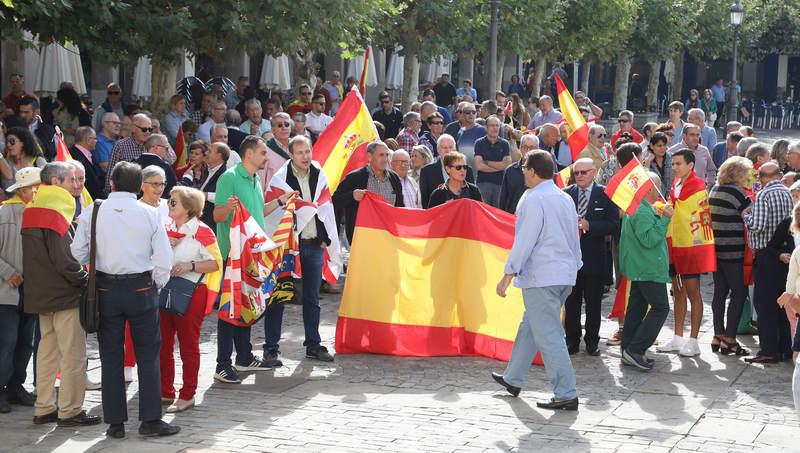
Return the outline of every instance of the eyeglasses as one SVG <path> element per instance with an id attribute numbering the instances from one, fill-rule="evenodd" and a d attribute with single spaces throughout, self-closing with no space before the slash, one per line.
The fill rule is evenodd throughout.
<path id="1" fill-rule="evenodd" d="M 107 95 L 111 96 L 115 95 L 119 95 L 122 93 L 119 91 L 109 91 L 108 90 Z"/>
<path id="2" fill-rule="evenodd" d="M 594 170 L 592 169 L 588 170 L 580 171 L 573 171 L 573 174 L 576 176 L 583 176 L 589 174 Z"/>
<path id="3" fill-rule="evenodd" d="M 391 163 L 396 163 L 399 165 L 404 166 L 408 166 L 410 165 L 410 161 L 406 160 L 396 160 Z"/>
<path id="4" fill-rule="evenodd" d="M 432 125 L 441 125 L 444 123 L 441 121 L 433 121 L 428 124 Z"/>
<path id="5" fill-rule="evenodd" d="M 605 133 L 600 133 L 602 134 L 597 134 L 596 137 L 599 138 L 606 138 L 607 136 L 607 134 Z"/>
<path id="6" fill-rule="evenodd" d="M 309 92 L 301 92 L 300 94 L 303 96 L 309 96 L 313 93 Z"/>
<path id="7" fill-rule="evenodd" d="M 17 142 L 17 140 L 13 137 L 9 137 L 7 140 L 8 145 L 12 145 L 12 146 L 16 144 Z"/>
<path id="8" fill-rule="evenodd" d="M 620 123 L 626 123 L 630 122 L 630 120 L 622 118 L 617 121 Z"/>
<path id="9" fill-rule="evenodd" d="M 117 124 L 121 124 L 121 122 L 119 121 L 103 121 L 103 123 Z"/>
<path id="10" fill-rule="evenodd" d="M 465 165 L 451 165 L 450 167 L 458 171 L 463 171 L 467 170 L 468 166 L 469 165 L 463 164 Z"/>
<path id="11" fill-rule="evenodd" d="M 151 133 L 153 132 L 155 128 L 151 127 L 144 127 L 134 124 L 134 126 L 135 126 L 141 130 L 143 132 L 147 133 Z"/>
<path id="12" fill-rule="evenodd" d="M 463 110 L 462 113 L 467 115 L 476 114 L 477 112 L 477 110 Z"/>
<path id="13" fill-rule="evenodd" d="M 144 182 L 144 184 L 147 184 L 152 186 L 155 188 L 163 188 L 167 185 L 163 182 Z"/>
<path id="14" fill-rule="evenodd" d="M 178 203 L 177 200 L 173 199 L 169 199 L 168 202 L 169 206 L 173 207 L 177 206 Z"/>
<path id="15" fill-rule="evenodd" d="M 389 99 L 387 99 L 382 101 L 382 104 L 390 104 L 393 102 Z"/>
<path id="16" fill-rule="evenodd" d="M 291 126 L 290 123 L 284 122 L 282 123 L 278 123 L 274 126 L 277 127 L 283 127 L 287 128 Z"/>

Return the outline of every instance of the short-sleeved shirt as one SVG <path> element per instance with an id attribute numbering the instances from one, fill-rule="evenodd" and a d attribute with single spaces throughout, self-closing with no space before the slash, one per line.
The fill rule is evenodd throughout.
<path id="1" fill-rule="evenodd" d="M 474 153 L 475 142 L 486 135 L 486 129 L 482 126 L 476 124 L 473 128 L 467 129 L 462 128 L 460 129 L 456 138 L 457 146 L 458 151 L 465 155 L 467 163 L 470 167 L 474 168 L 474 159 L 475 151 Z"/>
<path id="2" fill-rule="evenodd" d="M 507 140 L 498 137 L 494 143 L 490 142 L 487 135 L 475 141 L 475 157 L 479 156 L 486 162 L 501 162 L 505 157 L 510 155 L 510 145 Z M 491 172 L 486 172 L 478 171 L 477 180 L 478 183 L 492 183 L 500 185 L 502 183 L 503 171 Z"/>
<path id="3" fill-rule="evenodd" d="M 242 205 L 261 228 L 264 229 L 264 196 L 259 179 L 256 175 L 248 175 L 241 163 L 223 173 L 217 182 L 216 188 L 215 205 L 220 206 L 227 203 L 231 196 L 236 196 Z M 223 259 L 226 260 L 230 249 L 230 225 L 234 214 L 230 214 L 224 221 L 217 223 L 217 240 Z"/>

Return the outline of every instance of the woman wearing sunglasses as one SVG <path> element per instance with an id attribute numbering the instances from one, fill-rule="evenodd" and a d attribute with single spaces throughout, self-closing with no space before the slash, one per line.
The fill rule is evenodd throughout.
<path id="1" fill-rule="evenodd" d="M 448 177 L 446 182 L 434 190 L 430 197 L 427 208 L 432 208 L 450 201 L 465 198 L 482 201 L 482 197 L 479 188 L 474 184 L 467 182 L 466 178 L 468 167 L 466 163 L 466 157 L 461 152 L 452 152 L 442 157 L 443 163 Z"/>
<path id="2" fill-rule="evenodd" d="M 6 154 L 5 158 L 0 157 L 0 160 L 5 160 L 7 165 L 0 165 L 0 179 L 3 189 L 7 188 L 15 183 L 15 175 L 18 170 L 28 167 L 37 167 L 42 168 L 47 163 L 37 142 L 34 136 L 27 128 L 17 127 L 11 127 L 6 134 Z"/>

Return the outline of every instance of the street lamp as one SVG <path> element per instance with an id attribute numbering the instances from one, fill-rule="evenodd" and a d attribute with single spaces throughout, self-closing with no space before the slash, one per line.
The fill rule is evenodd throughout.
<path id="1" fill-rule="evenodd" d="M 490 0 L 491 15 L 490 26 L 490 38 L 489 61 L 489 91 L 486 98 L 489 99 L 494 99 L 494 94 L 497 89 L 497 82 L 496 78 L 497 74 L 497 46 L 498 24 L 499 0 Z"/>
<path id="2" fill-rule="evenodd" d="M 737 45 L 738 31 L 739 27 L 742 23 L 744 14 L 744 8 L 740 1 L 741 0 L 735 0 L 733 4 L 730 7 L 730 22 L 733 28 L 733 46 L 732 73 L 728 101 L 729 108 L 728 117 L 728 121 L 733 121 L 737 120 L 737 112 L 738 108 L 733 101 L 737 98 L 736 88 L 737 72 Z"/>

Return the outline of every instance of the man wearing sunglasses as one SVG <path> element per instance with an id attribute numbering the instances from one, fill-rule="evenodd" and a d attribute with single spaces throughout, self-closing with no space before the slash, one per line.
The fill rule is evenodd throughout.
<path id="1" fill-rule="evenodd" d="M 599 125 L 594 125 L 589 128 L 589 142 L 582 152 L 578 155 L 579 159 L 587 158 L 591 159 L 596 170 L 599 170 L 601 165 L 606 159 L 606 155 L 603 149 L 607 135 L 604 127 Z"/>
<path id="2" fill-rule="evenodd" d="M 633 127 L 634 115 L 630 110 L 624 110 L 620 112 L 618 119 L 619 128 L 611 137 L 610 142 L 613 149 L 617 141 L 623 132 L 627 132 L 631 134 L 635 143 L 639 144 L 644 141 L 644 137 Z"/>
<path id="3" fill-rule="evenodd" d="M 149 138 L 152 133 L 152 124 L 150 118 L 144 114 L 137 114 L 133 116 L 130 137 L 118 140 L 114 145 L 110 154 L 107 168 L 113 169 L 116 164 L 121 161 L 136 161 L 145 151 L 144 142 Z M 105 189 L 105 193 L 111 193 L 111 170 L 106 174 Z"/>
<path id="4" fill-rule="evenodd" d="M 166 136 L 162 134 L 153 134 L 144 142 L 145 151 L 136 161 L 143 169 L 151 165 L 157 166 L 163 169 L 165 173 L 165 187 L 162 196 L 165 199 L 169 199 L 171 190 L 177 183 L 177 178 L 174 171 L 170 165 L 166 162 L 169 146 L 168 140 Z"/>
<path id="5" fill-rule="evenodd" d="M 379 98 L 380 106 L 371 112 L 372 120 L 382 123 L 386 131 L 385 136 L 388 137 L 396 137 L 400 131 L 402 126 L 403 116 L 402 112 L 394 106 L 391 96 L 386 91 L 379 93 Z"/>
<path id="6" fill-rule="evenodd" d="M 102 122 L 105 113 L 116 113 L 119 118 L 124 117 L 125 104 L 122 100 L 122 91 L 120 86 L 116 83 L 111 82 L 107 87 L 107 97 L 97 110 L 94 113 L 92 123 L 93 128 L 98 132 L 102 130 Z"/>
<path id="7" fill-rule="evenodd" d="M 311 88 L 308 84 L 301 84 L 298 88 L 298 97 L 294 101 L 290 103 L 286 110 L 286 111 L 292 118 L 295 113 L 309 113 L 312 109 L 312 98 L 313 92 Z"/>
<path id="8" fill-rule="evenodd" d="M 573 165 L 573 173 L 576 183 L 563 190 L 574 200 L 578 218 L 578 226 L 581 232 L 580 243 L 582 256 L 593 257 L 584 262 L 583 267 L 578 271 L 576 283 L 565 303 L 565 328 L 568 351 L 571 355 L 578 353 L 581 336 L 581 306 L 585 303 L 586 316 L 584 341 L 586 345 L 586 352 L 593 356 L 599 355 L 599 333 L 603 292 L 606 276 L 610 271 L 611 263 L 607 254 L 605 236 L 617 233 L 619 222 L 619 210 L 610 200 L 605 193 L 605 186 L 593 183 L 597 171 L 591 158 L 579 158 Z"/>

